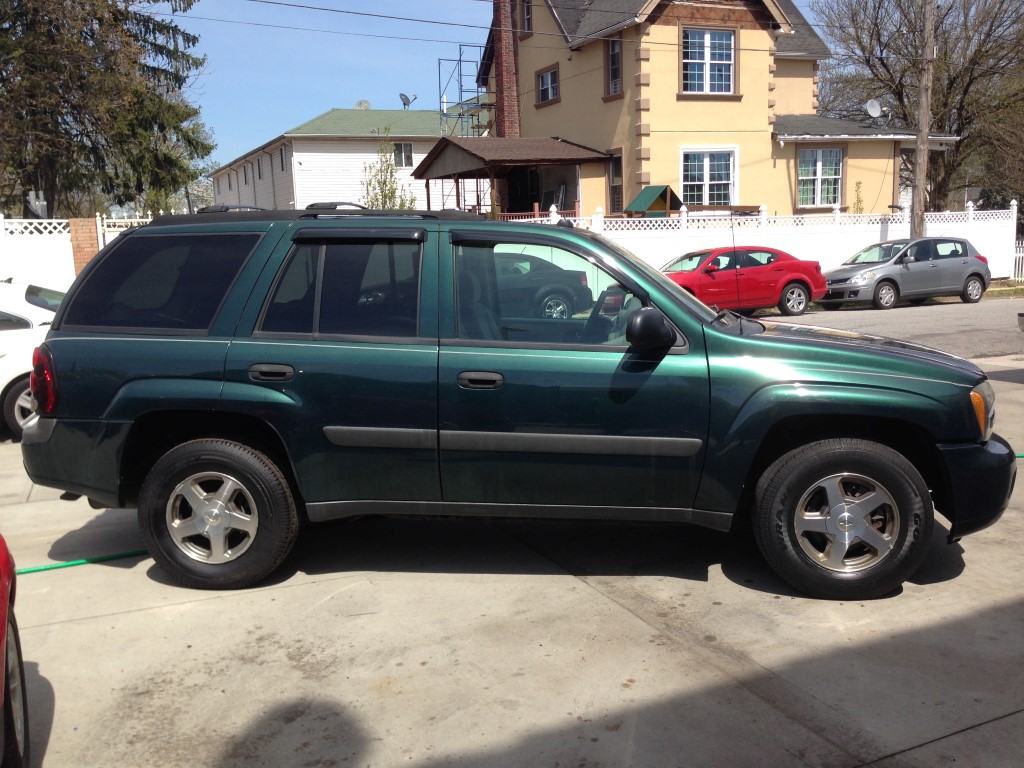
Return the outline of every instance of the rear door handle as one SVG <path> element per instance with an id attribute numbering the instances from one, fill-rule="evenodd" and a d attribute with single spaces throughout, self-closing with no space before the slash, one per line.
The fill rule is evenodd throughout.
<path id="1" fill-rule="evenodd" d="M 293 366 L 282 364 L 252 364 L 249 369 L 249 376 L 251 380 L 263 382 L 286 382 L 293 379 L 295 372 Z"/>
<path id="2" fill-rule="evenodd" d="M 467 371 L 458 374 L 458 383 L 460 387 L 467 389 L 498 389 L 503 385 L 504 379 L 502 375 L 494 372 Z"/>

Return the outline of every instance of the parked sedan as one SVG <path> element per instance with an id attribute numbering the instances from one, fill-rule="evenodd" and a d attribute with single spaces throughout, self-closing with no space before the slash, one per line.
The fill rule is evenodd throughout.
<path id="1" fill-rule="evenodd" d="M 936 296 L 960 296 L 965 303 L 978 303 L 991 280 L 988 262 L 966 239 L 943 237 L 925 237 L 914 239 L 902 239 L 873 244 L 859 251 L 837 268 L 826 272 L 827 292 L 820 302 L 826 309 L 836 309 L 848 302 L 871 302 L 877 309 L 889 309 L 902 298 L 916 304 Z"/>
<path id="2" fill-rule="evenodd" d="M 29 375 L 31 371 L 33 350 L 42 342 L 63 296 L 61 292 L 7 280 L 0 283 L 0 404 L 3 410 L 3 420 L 15 439 L 20 438 L 23 425 L 32 413 L 31 393 L 29 389 Z"/>
<path id="3" fill-rule="evenodd" d="M 819 262 L 802 260 L 780 250 L 762 247 L 743 246 L 711 249 L 689 253 L 666 264 L 661 269 L 671 280 L 693 294 L 705 304 L 723 309 L 753 310 L 776 306 L 785 315 L 793 316 L 802 314 L 811 301 L 817 301 L 825 292 L 825 282 Z"/>
<path id="4" fill-rule="evenodd" d="M 2 654 L 4 661 L 2 669 L 3 715 L 3 723 L 0 729 L 0 754 L 3 766 L 20 767 L 30 765 L 27 693 L 20 639 L 14 613 L 15 588 L 16 580 L 14 561 L 2 536 L 0 536 L 0 620 L 4 627 Z"/>

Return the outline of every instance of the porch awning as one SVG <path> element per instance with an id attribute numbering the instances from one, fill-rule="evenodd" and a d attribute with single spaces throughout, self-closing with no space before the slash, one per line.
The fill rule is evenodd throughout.
<path id="1" fill-rule="evenodd" d="M 415 179 L 462 178 L 484 178 L 505 176 L 512 168 L 565 165 L 572 165 L 591 162 L 605 162 L 610 158 L 606 153 L 557 138 L 446 137 L 439 140 L 412 173 Z"/>
<path id="2" fill-rule="evenodd" d="M 658 213 L 663 214 L 671 210 L 681 210 L 682 202 L 669 185 L 651 185 L 643 188 L 637 196 L 625 207 L 624 212 L 629 213 Z"/>

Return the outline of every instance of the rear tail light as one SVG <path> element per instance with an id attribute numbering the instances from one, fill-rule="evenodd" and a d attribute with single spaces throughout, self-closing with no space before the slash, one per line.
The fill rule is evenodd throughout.
<path id="1" fill-rule="evenodd" d="M 581 273 L 580 276 L 580 280 L 582 287 L 587 288 L 588 286 L 588 282 L 587 277 L 585 273 Z"/>
<path id="2" fill-rule="evenodd" d="M 36 403 L 36 412 L 41 415 L 51 415 L 55 412 L 57 403 L 57 390 L 52 357 L 48 348 L 44 345 L 35 349 L 33 355 L 33 368 L 30 378 L 30 386 L 33 397 Z"/>
<path id="3" fill-rule="evenodd" d="M 985 257 L 977 253 L 976 258 L 983 262 L 983 263 L 988 264 L 988 259 Z"/>

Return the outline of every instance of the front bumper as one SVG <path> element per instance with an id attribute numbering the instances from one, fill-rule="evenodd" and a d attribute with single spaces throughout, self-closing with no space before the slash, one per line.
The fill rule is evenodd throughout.
<path id="1" fill-rule="evenodd" d="M 953 524 L 948 538 L 951 542 L 971 533 L 981 530 L 997 521 L 1008 505 L 1015 481 L 1017 468 L 1014 451 L 1009 444 L 995 433 L 985 444 L 938 445 L 951 486 L 947 507 L 940 510 Z"/>

